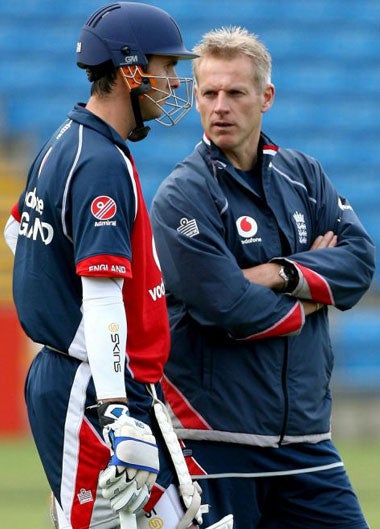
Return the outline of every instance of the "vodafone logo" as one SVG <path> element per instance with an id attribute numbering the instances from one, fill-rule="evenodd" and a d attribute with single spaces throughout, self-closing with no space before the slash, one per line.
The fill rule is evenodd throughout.
<path id="1" fill-rule="evenodd" d="M 257 232 L 258 228 L 256 221 L 251 217 L 247 216 L 241 216 L 243 217 L 239 217 L 236 221 L 236 224 L 239 235 L 244 238 L 250 238 L 255 236 Z"/>
<path id="2" fill-rule="evenodd" d="M 112 219 L 115 215 L 117 210 L 117 207 L 115 202 L 111 197 L 107 196 L 99 196 L 94 199 L 91 205 L 91 211 L 93 215 L 96 219 L 104 221 L 104 220 L 108 220 Z"/>

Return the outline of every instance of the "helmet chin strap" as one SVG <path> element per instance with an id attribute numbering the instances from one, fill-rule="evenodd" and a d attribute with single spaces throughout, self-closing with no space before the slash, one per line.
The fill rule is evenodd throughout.
<path id="1" fill-rule="evenodd" d="M 146 138 L 150 130 L 151 130 L 149 126 L 145 126 L 142 117 L 141 110 L 139 102 L 139 89 L 132 89 L 130 93 L 132 107 L 134 115 L 136 125 L 130 132 L 127 139 L 133 142 L 137 142 L 142 140 Z"/>

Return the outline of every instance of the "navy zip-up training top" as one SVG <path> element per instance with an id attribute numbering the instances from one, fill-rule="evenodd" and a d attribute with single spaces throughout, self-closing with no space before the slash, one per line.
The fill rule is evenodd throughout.
<path id="1" fill-rule="evenodd" d="M 330 438 L 331 395 L 329 386 L 333 365 L 333 354 L 330 342 L 327 307 L 305 318 L 301 302 L 294 296 L 281 294 L 246 281 L 241 269 L 284 257 L 296 265 L 301 277 L 296 296 L 346 310 L 356 304 L 369 287 L 374 271 L 374 245 L 348 202 L 340 196 L 316 160 L 297 151 L 279 148 L 262 133 L 260 147 L 262 187 L 253 186 L 234 168 L 217 147 L 205 138 L 161 185 L 152 203 L 151 219 L 167 292 L 172 344 L 164 385 L 178 436 L 183 439 L 235 442 L 249 445 L 275 447 L 281 444 L 307 442 L 314 443 Z M 330 230 L 338 235 L 338 245 L 333 248 L 309 250 L 317 236 Z"/>

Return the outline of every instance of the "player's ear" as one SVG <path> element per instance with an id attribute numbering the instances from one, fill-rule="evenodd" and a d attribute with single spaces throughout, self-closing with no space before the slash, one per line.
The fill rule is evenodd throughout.
<path id="1" fill-rule="evenodd" d="M 262 113 L 264 113 L 268 110 L 269 110 L 273 103 L 275 95 L 275 88 L 273 84 L 272 83 L 268 83 L 264 89 L 262 97 L 262 110 L 261 108 Z"/>

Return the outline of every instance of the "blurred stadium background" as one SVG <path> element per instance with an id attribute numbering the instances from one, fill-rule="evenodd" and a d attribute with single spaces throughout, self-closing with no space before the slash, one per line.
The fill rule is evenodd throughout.
<path id="1" fill-rule="evenodd" d="M 340 192 L 348 198 L 376 243 L 380 243 L 380 147 L 380 0 L 235 0 L 153 0 L 149 2 L 169 11 L 180 24 L 187 48 L 198 42 L 205 31 L 223 25 L 242 25 L 259 35 L 266 44 L 273 57 L 273 78 L 277 91 L 274 107 L 264 118 L 264 131 L 280 145 L 300 149 L 319 159 Z M 75 47 L 80 28 L 88 15 L 106 2 L 96 0 L 23 0 L 23 2 L 0 2 L 0 217 L 1 231 L 22 186 L 28 166 L 41 145 L 64 118 L 75 102 L 88 100 L 89 88 L 84 72 L 75 66 Z M 380 440 L 380 270 L 377 270 L 371 289 L 357 307 L 347 313 L 331 310 L 331 327 L 336 364 L 333 382 L 335 395 L 334 428 L 339 438 Z M 24 338 L 16 320 L 11 298 L 11 255 L 0 237 L 0 335 L 1 339 L 0 374 L 0 440 L 26 437 L 28 432 L 22 395 L 24 377 L 34 351 L 30 343 Z M 177 162 L 190 152 L 202 133 L 197 114 L 194 108 L 176 128 L 170 130 L 153 123 L 149 140 L 132 146 L 144 189 L 148 206 L 158 185 Z M 190 73 L 189 63 L 179 65 L 179 73 Z"/>

